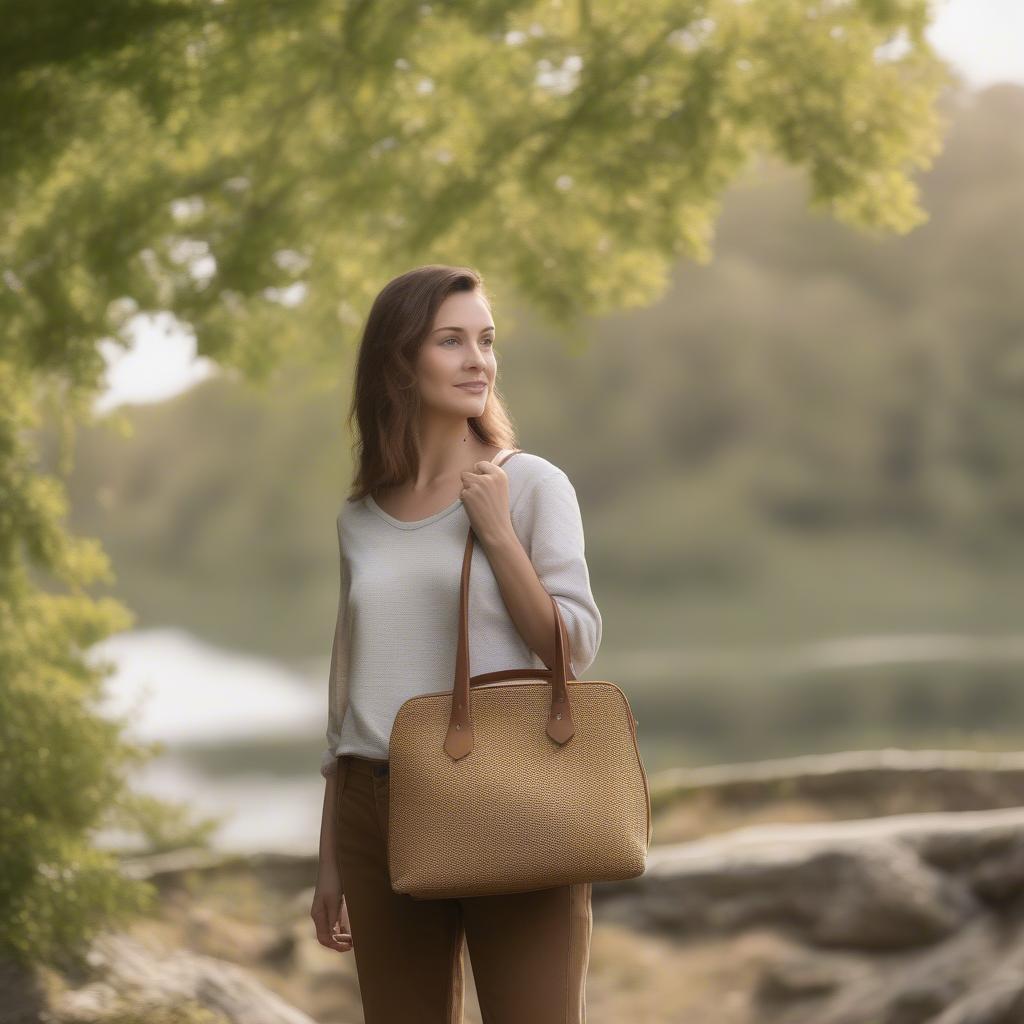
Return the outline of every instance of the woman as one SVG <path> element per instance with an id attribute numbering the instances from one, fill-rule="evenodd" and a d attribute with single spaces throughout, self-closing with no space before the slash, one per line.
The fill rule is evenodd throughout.
<path id="1" fill-rule="evenodd" d="M 359 350 L 352 413 L 358 420 L 358 474 L 337 522 L 342 582 L 330 669 L 327 746 L 320 769 L 326 780 L 317 884 L 311 911 L 320 943 L 339 952 L 354 951 L 366 1024 L 450 1024 L 463 1020 L 464 984 L 463 946 L 467 944 L 483 1018 L 492 1024 L 583 1024 L 592 922 L 590 882 L 498 896 L 423 900 L 392 891 L 387 866 L 388 752 L 391 729 L 399 706 L 412 696 L 453 687 L 461 568 L 468 529 L 476 533 L 469 594 L 470 662 L 473 675 L 515 667 L 550 668 L 554 665 L 554 596 L 569 634 L 572 674 L 581 679 L 598 652 L 603 624 L 590 587 L 580 511 L 573 486 L 563 471 L 539 455 L 520 451 L 499 467 L 515 444 L 514 430 L 496 388 L 495 328 L 480 276 L 468 268 L 429 264 L 392 279 L 372 305 Z"/>

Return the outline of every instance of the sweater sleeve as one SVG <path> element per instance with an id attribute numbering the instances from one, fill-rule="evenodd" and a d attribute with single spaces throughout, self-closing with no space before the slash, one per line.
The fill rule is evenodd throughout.
<path id="1" fill-rule="evenodd" d="M 347 685 L 349 642 L 349 622 L 348 611 L 349 579 L 342 541 L 342 531 L 341 514 L 337 520 L 339 563 L 339 597 L 335 629 L 333 638 L 328 685 L 328 707 L 326 736 L 327 746 L 322 756 L 320 772 L 325 778 L 337 770 L 336 748 L 340 739 L 341 726 L 347 698 Z"/>
<path id="2" fill-rule="evenodd" d="M 581 678 L 596 658 L 602 636 L 602 618 L 592 592 L 585 554 L 583 523 L 575 489 L 566 474 L 557 467 L 531 484 L 516 502 L 512 514 L 513 525 L 525 547 L 540 581 L 559 606 L 570 644 L 569 658 L 575 678 Z"/>

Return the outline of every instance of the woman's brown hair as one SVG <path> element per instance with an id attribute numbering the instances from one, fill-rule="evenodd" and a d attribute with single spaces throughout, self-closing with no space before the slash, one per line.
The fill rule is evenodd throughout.
<path id="1" fill-rule="evenodd" d="M 446 297 L 456 291 L 477 291 L 490 307 L 481 275 L 469 267 L 432 264 L 415 268 L 389 281 L 375 298 L 365 324 L 358 351 L 352 403 L 348 421 L 351 431 L 353 418 L 358 426 L 352 443 L 357 467 L 348 501 L 356 501 L 377 490 L 393 486 L 415 476 L 419 461 L 417 430 L 421 405 L 415 370 L 418 351 L 431 331 L 437 311 Z M 514 427 L 495 382 L 480 417 L 467 417 L 470 428 L 482 442 L 505 448 L 517 446 Z"/>

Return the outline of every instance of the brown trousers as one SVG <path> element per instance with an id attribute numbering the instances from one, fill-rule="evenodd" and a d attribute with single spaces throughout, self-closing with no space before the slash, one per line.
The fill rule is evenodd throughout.
<path id="1" fill-rule="evenodd" d="M 387 761 L 342 754 L 338 759 L 336 823 L 338 865 L 347 904 L 365 1024 L 462 1024 L 464 1004 L 464 945 L 468 945 L 473 975 L 484 1024 L 586 1024 L 585 987 L 592 931 L 591 883 L 579 883 L 530 892 L 462 898 L 420 900 L 392 890 L 387 865 L 389 777 Z"/>

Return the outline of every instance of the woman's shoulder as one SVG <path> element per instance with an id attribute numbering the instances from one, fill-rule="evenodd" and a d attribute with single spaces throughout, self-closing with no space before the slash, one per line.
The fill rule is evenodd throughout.
<path id="1" fill-rule="evenodd" d="M 532 480 L 546 477 L 564 472 L 561 468 L 548 459 L 539 454 L 519 449 L 513 457 L 507 457 L 501 468 L 506 468 L 506 462 L 509 470 L 517 472 L 520 477 Z"/>
<path id="2" fill-rule="evenodd" d="M 366 511 L 366 497 L 360 498 L 345 497 L 337 514 L 336 520 L 339 531 L 353 526 L 363 515 Z"/>
<path id="3" fill-rule="evenodd" d="M 511 508 L 526 508 L 538 495 L 538 484 L 543 481 L 556 486 L 560 483 L 571 485 L 565 472 L 552 461 L 538 454 L 519 450 L 514 457 L 509 458 L 502 468 L 506 470 L 509 481 L 509 499 Z"/>

